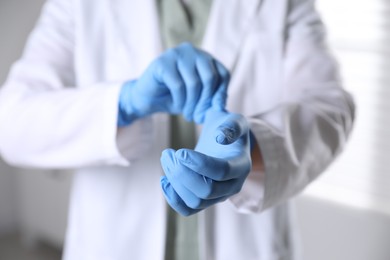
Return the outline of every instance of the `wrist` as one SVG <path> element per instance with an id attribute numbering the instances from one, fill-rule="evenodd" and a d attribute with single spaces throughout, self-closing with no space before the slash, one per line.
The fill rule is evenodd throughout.
<path id="1" fill-rule="evenodd" d="M 252 164 L 252 170 L 257 171 L 264 171 L 264 163 L 263 159 L 262 154 L 255 136 L 251 130 L 250 133 L 250 148 Z"/>
<path id="2" fill-rule="evenodd" d="M 254 152 L 252 151 L 254 150 L 256 145 L 257 145 L 257 142 L 255 137 L 251 130 L 249 130 L 249 134 L 250 148 L 250 152 Z"/>

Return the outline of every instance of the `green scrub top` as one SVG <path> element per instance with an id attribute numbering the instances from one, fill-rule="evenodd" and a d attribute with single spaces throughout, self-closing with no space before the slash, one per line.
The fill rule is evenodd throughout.
<path id="1" fill-rule="evenodd" d="M 157 0 L 159 13 L 161 37 L 165 48 L 172 48 L 183 42 L 189 42 L 198 48 L 201 44 L 207 23 L 212 1 L 210 0 L 196 0 L 192 1 L 174 0 Z M 183 217 L 178 214 L 169 207 L 168 216 L 167 238 L 165 260 L 199 260 L 199 255 L 198 232 L 197 216 Z M 171 147 L 174 149 L 187 148 L 191 149 L 195 147 L 196 141 L 195 127 L 193 123 L 185 121 L 181 116 L 171 116 Z"/>

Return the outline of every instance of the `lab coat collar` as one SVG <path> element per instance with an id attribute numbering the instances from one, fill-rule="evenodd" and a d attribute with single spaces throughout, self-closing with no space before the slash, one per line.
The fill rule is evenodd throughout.
<path id="1" fill-rule="evenodd" d="M 203 42 L 203 49 L 211 53 L 231 71 L 233 71 L 243 38 L 251 25 L 253 24 L 253 19 L 261 6 L 262 0 L 214 0 L 209 17 L 208 25 Z"/>
<path id="2" fill-rule="evenodd" d="M 131 54 L 132 62 L 141 70 L 145 69 L 150 62 L 162 52 L 163 48 L 159 24 L 159 19 L 156 0 L 134 0 L 130 1 L 122 0 L 112 0 L 112 14 L 117 23 L 115 27 Z M 209 52 L 219 60 L 231 71 L 233 70 L 241 42 L 236 39 L 243 39 L 244 35 L 261 5 L 262 0 L 213 0 L 207 27 L 203 41 L 202 48 Z"/>
<path id="3" fill-rule="evenodd" d="M 143 70 L 145 70 L 152 60 L 153 60 L 162 52 L 163 48 L 159 26 L 159 19 L 156 0 L 112 0 L 111 7 L 111 13 L 114 23 L 114 27 L 120 39 L 122 39 L 132 60 L 131 61 L 132 65 L 136 68 L 138 74 L 141 74 Z"/>

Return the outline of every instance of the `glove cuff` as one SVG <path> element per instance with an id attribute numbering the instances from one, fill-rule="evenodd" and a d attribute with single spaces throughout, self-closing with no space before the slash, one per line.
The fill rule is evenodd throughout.
<path id="1" fill-rule="evenodd" d="M 139 118 L 138 114 L 132 105 L 131 96 L 131 90 L 136 82 L 136 80 L 132 80 L 124 83 L 120 92 L 119 100 L 118 105 L 118 115 L 117 126 L 120 127 L 124 127 L 131 124 L 134 121 Z"/>

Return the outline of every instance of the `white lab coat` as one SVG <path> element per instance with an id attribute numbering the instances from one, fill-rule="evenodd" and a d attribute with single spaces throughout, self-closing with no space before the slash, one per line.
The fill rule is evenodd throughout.
<path id="1" fill-rule="evenodd" d="M 31 36 L 22 57 L 13 67 L 0 95 L 0 154 L 11 164 L 32 167 L 77 169 L 73 185 L 64 260 L 163 260 L 166 230 L 166 206 L 159 184 L 159 178 L 162 173 L 159 161 L 161 150 L 168 147 L 169 126 L 167 115 L 159 114 L 138 121 L 125 129 L 116 129 L 118 94 L 123 82 L 140 76 L 150 62 L 162 52 L 155 0 L 50 0 L 45 6 L 41 18 Z M 295 225 L 290 222 L 288 199 L 299 192 L 322 172 L 342 149 L 352 125 L 354 107 L 351 98 L 340 86 L 336 64 L 327 51 L 322 24 L 310 0 L 214 0 L 202 47 L 220 60 L 232 73 L 227 109 L 247 116 L 265 160 L 265 172 L 251 172 L 240 193 L 200 214 L 200 235 L 202 260 L 257 260 L 298 259 L 294 244 Z"/>

